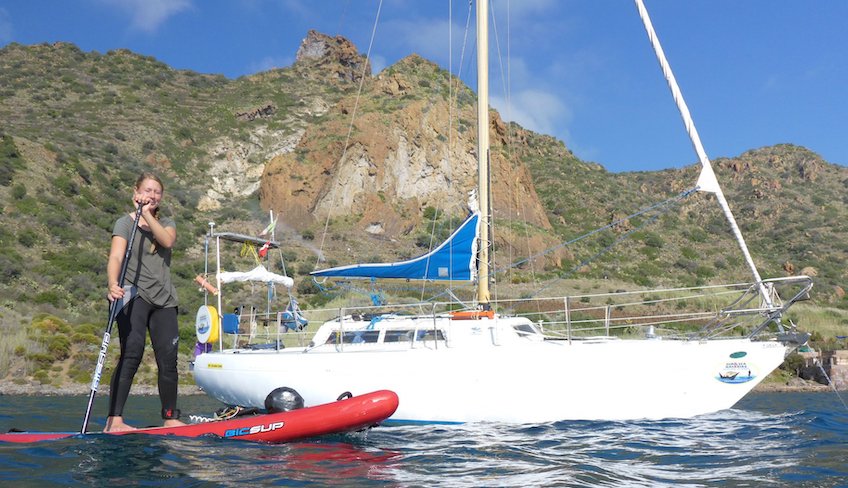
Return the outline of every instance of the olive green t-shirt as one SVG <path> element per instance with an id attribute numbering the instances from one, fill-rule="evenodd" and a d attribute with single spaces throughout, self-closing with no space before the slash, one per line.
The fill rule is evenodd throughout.
<path id="1" fill-rule="evenodd" d="M 171 281 L 170 268 L 172 250 L 158 245 L 151 254 L 151 244 L 154 238 L 152 232 L 139 227 L 136 233 L 127 267 L 125 285 L 131 284 L 136 286 L 141 297 L 150 304 L 159 307 L 176 307 L 178 303 L 176 290 Z M 116 220 L 112 235 L 122 237 L 128 241 L 134 224 L 133 218 L 126 214 Z M 158 220 L 162 226 L 175 228 L 175 222 L 167 217 L 163 217 Z"/>

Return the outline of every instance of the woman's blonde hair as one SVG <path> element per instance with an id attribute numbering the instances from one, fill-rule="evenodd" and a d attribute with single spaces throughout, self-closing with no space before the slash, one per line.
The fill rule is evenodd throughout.
<path id="1" fill-rule="evenodd" d="M 143 182 L 149 179 L 154 181 L 158 183 L 162 189 L 163 194 L 164 192 L 164 185 L 159 177 L 155 174 L 151 172 L 142 172 L 137 179 L 135 185 L 135 189 L 138 190 L 140 189 Z M 157 249 L 157 243 L 154 237 L 150 247 L 149 254 L 154 254 Z M 152 213 L 155 218 L 158 219 L 159 207 L 157 206 Z"/>

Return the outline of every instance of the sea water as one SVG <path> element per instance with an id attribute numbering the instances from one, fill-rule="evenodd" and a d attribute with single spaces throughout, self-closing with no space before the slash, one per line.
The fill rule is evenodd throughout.
<path id="1" fill-rule="evenodd" d="M 268 445 L 212 438 L 197 439 L 138 436 L 90 436 L 24 445 L 0 443 L 0 486 L 136 486 L 167 487 L 245 486 L 392 486 L 404 487 L 459 486 L 499 486 L 771 487 L 848 487 L 848 411 L 835 393 L 754 393 L 732 409 L 692 419 L 624 422 L 566 421 L 534 425 L 482 424 L 377 427 L 366 433 L 329 436 L 308 442 Z M 88 396 L 42 397 L 0 396 L 0 427 L 42 431 L 79 431 Z M 126 409 L 128 420 L 138 425 L 155 425 L 159 406 L 157 397 L 131 397 Z M 182 411 L 208 415 L 221 405 L 205 396 L 187 396 L 180 399 Z M 105 398 L 97 398 L 89 430 L 103 429 Z"/>

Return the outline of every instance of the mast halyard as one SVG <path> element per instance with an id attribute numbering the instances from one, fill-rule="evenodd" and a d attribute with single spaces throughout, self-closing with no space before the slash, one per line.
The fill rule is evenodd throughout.
<path id="1" fill-rule="evenodd" d="M 477 39 L 477 96 L 478 100 L 477 115 L 477 123 L 478 192 L 480 201 L 480 216 L 481 222 L 479 236 L 480 242 L 479 249 L 477 299 L 478 305 L 485 309 L 489 308 L 490 297 L 489 284 L 489 247 L 490 207 L 488 183 L 489 163 L 489 128 L 488 97 L 488 0 L 478 0 L 476 5 Z"/>
<path id="2" fill-rule="evenodd" d="M 665 77 L 673 98 L 684 121 L 685 127 L 697 155 L 702 166 L 702 170 L 697 183 L 699 190 L 714 193 L 719 204 L 722 209 L 753 276 L 765 305 L 771 309 L 774 305 L 771 295 L 763 282 L 739 228 L 715 176 L 711 163 L 706 154 L 688 108 L 654 29 L 646 8 L 642 0 L 635 0 L 636 6 Z"/>

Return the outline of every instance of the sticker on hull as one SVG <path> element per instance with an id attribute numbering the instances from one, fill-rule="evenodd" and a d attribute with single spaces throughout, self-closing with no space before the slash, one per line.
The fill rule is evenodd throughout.
<path id="1" fill-rule="evenodd" d="M 715 378 L 719 381 L 730 384 L 736 384 L 745 383 L 753 380 L 757 377 L 752 366 L 745 361 L 728 361 L 723 363 L 719 368 L 719 371 Z"/>

